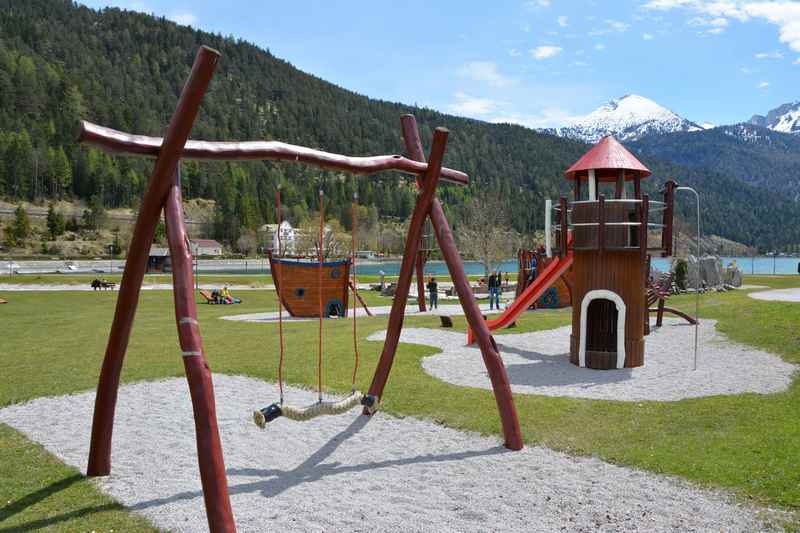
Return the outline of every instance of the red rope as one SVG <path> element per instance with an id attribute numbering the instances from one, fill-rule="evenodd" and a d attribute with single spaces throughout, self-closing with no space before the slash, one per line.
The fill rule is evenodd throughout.
<path id="1" fill-rule="evenodd" d="M 322 188 L 319 192 L 319 208 L 320 210 L 318 254 L 318 298 L 319 306 L 318 365 L 318 395 L 319 401 L 322 401 L 322 388 L 323 342 L 323 302 L 322 295 L 323 289 L 322 285 L 323 259 L 323 240 L 324 218 L 324 201 Z"/>
<path id="2" fill-rule="evenodd" d="M 354 192 L 352 207 L 352 232 L 351 255 L 352 281 L 353 303 L 353 341 L 355 362 L 352 377 L 352 391 L 356 391 L 356 382 L 360 361 L 357 336 L 357 300 L 358 296 L 357 283 L 356 258 L 357 236 L 358 214 L 358 192 Z"/>
<path id="3" fill-rule="evenodd" d="M 273 284 L 277 285 L 278 291 L 279 323 L 279 341 L 280 351 L 278 371 L 278 379 L 280 399 L 280 403 L 283 404 L 284 399 L 283 370 L 285 354 L 285 346 L 283 332 L 282 312 L 283 308 L 282 301 L 282 292 L 283 282 L 275 283 L 275 277 L 273 277 Z M 276 193 L 276 205 L 278 225 L 277 231 L 278 251 L 278 260 L 273 262 L 276 268 L 276 272 L 273 276 L 277 273 L 277 279 L 280 279 L 281 270 L 282 242 L 281 235 L 282 213 L 280 191 L 280 184 Z"/>

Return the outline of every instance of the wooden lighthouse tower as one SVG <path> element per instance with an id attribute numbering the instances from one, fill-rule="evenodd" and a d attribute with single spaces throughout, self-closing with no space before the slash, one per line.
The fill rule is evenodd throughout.
<path id="1" fill-rule="evenodd" d="M 574 255 L 572 304 L 573 308 L 570 359 L 573 364 L 598 369 L 609 369 L 640 366 L 644 364 L 644 338 L 649 332 L 648 312 L 646 291 L 649 274 L 650 254 L 671 255 L 672 229 L 672 200 L 675 183 L 668 181 L 663 190 L 663 201 L 650 201 L 648 194 L 642 193 L 641 181 L 652 173 L 614 138 L 607 135 L 565 172 L 566 179 L 574 182 L 573 202 L 562 198 L 560 211 L 562 235 L 571 230 L 571 250 Z M 659 223 L 650 223 L 651 218 L 660 218 Z"/>

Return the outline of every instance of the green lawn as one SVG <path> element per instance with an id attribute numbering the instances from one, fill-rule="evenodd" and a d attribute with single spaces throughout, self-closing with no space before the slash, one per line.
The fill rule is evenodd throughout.
<path id="1" fill-rule="evenodd" d="M 800 511 L 800 424 L 796 418 L 800 403 L 800 388 L 796 381 L 786 393 L 765 396 L 752 394 L 695 399 L 678 402 L 618 402 L 517 395 L 516 400 L 526 445 L 540 444 L 572 453 L 596 456 L 608 461 L 684 477 L 706 485 L 730 489 L 748 501 Z M 0 380 L 0 406 L 43 396 L 94 389 L 117 292 L 29 293 L 0 293 L 11 302 L 0 307 L 0 366 L 6 379 Z M 0 426 L 0 532 L 29 530 L 46 524 L 59 531 L 131 531 L 148 530 L 141 520 L 114 505 L 87 481 L 8 427 Z M 448 426 L 499 435 L 499 424 L 492 392 L 451 386 L 425 374 L 419 360 L 435 352 L 434 348 L 402 344 L 382 404 L 391 413 L 431 418 Z M 237 307 L 200 305 L 200 318 L 211 368 L 216 372 L 242 374 L 273 381 L 276 373 L 277 325 L 215 320 L 225 314 L 274 310 L 276 306 L 272 291 L 239 292 L 245 303 Z M 703 295 L 701 315 L 719 320 L 719 328 L 734 340 L 764 348 L 800 364 L 800 304 L 753 301 L 742 292 Z M 171 294 L 165 291 L 143 292 L 123 375 L 126 382 L 184 374 L 176 340 Z M 316 383 L 316 322 L 286 324 L 288 357 L 286 376 L 290 383 L 309 385 Z M 352 359 L 350 322 L 330 321 L 325 323 L 327 387 L 340 392 L 348 391 Z M 568 310 L 525 314 L 513 332 L 546 329 L 569 323 Z M 367 388 L 382 344 L 361 341 L 362 365 L 359 387 Z M 782 288 L 800 285 L 798 277 L 748 277 L 747 282 Z M 386 316 L 359 320 L 361 338 L 386 327 Z M 407 317 L 406 326 L 439 327 L 436 317 Z M 693 297 L 681 295 L 670 303 L 692 311 Z M 365 291 L 370 305 L 389 305 L 389 300 Z M 455 318 L 456 327 L 464 331 L 464 318 Z"/>

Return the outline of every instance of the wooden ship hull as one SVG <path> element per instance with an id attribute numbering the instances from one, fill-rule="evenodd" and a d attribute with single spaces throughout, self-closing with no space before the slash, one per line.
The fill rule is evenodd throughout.
<path id="1" fill-rule="evenodd" d="M 269 260 L 273 281 L 278 295 L 284 308 L 294 317 L 319 317 L 320 301 L 319 263 L 315 260 L 296 258 L 274 258 L 270 253 Z M 322 263 L 322 276 L 321 291 L 323 316 L 328 317 L 332 316 L 347 317 L 348 307 L 350 259 L 326 261 Z"/>

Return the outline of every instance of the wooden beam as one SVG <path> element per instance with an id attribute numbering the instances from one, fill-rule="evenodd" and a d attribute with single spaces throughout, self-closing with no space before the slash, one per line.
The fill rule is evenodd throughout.
<path id="1" fill-rule="evenodd" d="M 177 168 L 174 184 L 169 192 L 164 210 L 167 236 L 172 264 L 173 292 L 177 330 L 182 357 L 191 397 L 195 420 L 197 453 L 204 499 L 210 531 L 215 532 L 236 531 L 229 495 L 222 449 L 218 427 L 211 371 L 206 358 L 199 326 L 194 291 L 193 261 L 183 215 L 179 166 Z"/>
<path id="2" fill-rule="evenodd" d="M 451 229 L 439 200 L 434 197 L 430 210 L 430 217 L 437 240 L 470 329 L 478 343 L 492 386 L 501 422 L 505 446 L 515 451 L 524 447 L 518 418 L 507 373 L 494 341 L 484 319 L 471 288 Z M 406 150 L 410 157 L 418 161 L 424 161 L 424 154 L 415 118 L 411 115 L 402 115 L 401 124 Z"/>
<path id="3" fill-rule="evenodd" d="M 197 114 L 202 100 L 220 57 L 219 52 L 207 47 L 200 47 L 190 74 L 181 94 L 157 157 L 149 184 L 141 205 L 129 247 L 127 258 L 97 389 L 87 472 L 87 476 L 104 476 L 111 472 L 111 444 L 115 409 L 120 375 L 138 302 L 139 293 L 148 262 L 149 252 L 164 203 L 172 183 L 172 177 Z"/>
<path id="4" fill-rule="evenodd" d="M 353 157 L 323 151 L 276 141 L 220 142 L 188 140 L 178 155 L 183 159 L 230 161 L 255 160 L 272 160 L 300 162 L 321 168 L 345 171 L 357 174 L 370 174 L 392 170 L 409 174 L 422 175 L 428 170 L 426 164 L 408 159 L 399 155 L 386 155 L 367 157 Z M 131 134 L 105 127 L 82 120 L 79 141 L 113 154 L 157 157 L 164 146 L 162 138 Z M 441 171 L 441 178 L 446 181 L 461 185 L 469 183 L 466 173 L 444 167 Z"/>

